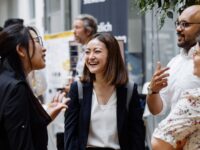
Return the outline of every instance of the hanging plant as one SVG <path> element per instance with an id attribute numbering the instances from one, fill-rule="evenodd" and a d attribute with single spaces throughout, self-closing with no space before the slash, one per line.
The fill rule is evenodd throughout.
<path id="1" fill-rule="evenodd" d="M 174 13 L 175 12 L 180 14 L 186 7 L 197 4 L 200 4 L 200 0 L 136 0 L 136 3 L 139 8 L 141 11 L 141 13 L 145 14 L 146 12 L 155 8 L 156 8 L 156 14 L 159 14 L 160 18 L 160 27 L 162 27 L 164 25 L 166 17 L 171 18 L 173 19 Z"/>

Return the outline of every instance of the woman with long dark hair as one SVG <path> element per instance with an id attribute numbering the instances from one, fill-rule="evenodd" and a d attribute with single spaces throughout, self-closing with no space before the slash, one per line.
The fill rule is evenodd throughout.
<path id="1" fill-rule="evenodd" d="M 64 94 L 59 94 L 55 97 L 50 105 L 49 116 L 45 111 L 38 100 L 34 95 L 26 79 L 27 76 L 30 71 L 35 70 L 41 69 L 45 67 L 45 55 L 46 49 L 43 47 L 41 37 L 37 33 L 35 29 L 31 27 L 26 27 L 20 24 L 16 24 L 5 28 L 0 32 L 0 148 L 3 150 L 47 150 L 47 126 L 58 114 L 63 108 L 67 108 L 66 104 L 67 100 L 64 96 Z M 60 102 L 62 98 L 63 102 Z"/>

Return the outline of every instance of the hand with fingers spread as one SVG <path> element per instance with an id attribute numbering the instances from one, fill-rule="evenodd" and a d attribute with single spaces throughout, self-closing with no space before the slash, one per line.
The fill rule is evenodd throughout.
<path id="1" fill-rule="evenodd" d="M 150 85 L 151 90 L 154 92 L 159 93 L 159 92 L 162 88 L 166 87 L 168 83 L 167 82 L 167 78 L 169 75 L 169 74 L 165 72 L 170 69 L 167 67 L 162 68 L 160 62 L 157 62 L 157 66 L 154 74 L 151 81 L 149 87 Z"/>
<path id="2" fill-rule="evenodd" d="M 66 109 L 68 108 L 67 104 L 70 100 L 70 98 L 66 98 L 65 95 L 65 94 L 63 91 L 61 94 L 60 90 L 54 97 L 52 101 L 48 106 L 47 111 L 48 111 L 50 116 L 52 119 L 53 121 L 61 111 L 61 110 Z"/>

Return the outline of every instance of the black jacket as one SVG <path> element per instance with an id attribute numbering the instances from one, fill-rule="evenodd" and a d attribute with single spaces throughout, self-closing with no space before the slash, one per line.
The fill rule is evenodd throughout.
<path id="1" fill-rule="evenodd" d="M 144 145 L 145 138 L 145 130 L 144 123 L 142 119 L 143 114 L 143 110 L 140 106 L 138 93 L 137 91 L 137 87 L 135 84 L 133 91 L 130 103 L 129 102 L 129 107 L 128 111 L 126 105 L 127 87 L 123 86 L 117 88 L 117 125 L 119 142 L 121 150 L 145 150 L 145 143 Z M 83 100 L 80 102 L 78 99 L 78 91 L 77 84 L 76 82 L 71 85 L 69 96 L 71 99 L 68 109 L 65 114 L 65 131 L 64 135 L 65 137 L 64 142 L 65 146 L 65 150 L 85 150 L 87 143 L 89 130 L 91 111 L 92 91 L 93 87 L 91 83 L 83 84 Z"/>
<path id="2" fill-rule="evenodd" d="M 9 65 L 7 65 L 0 69 L 0 149 L 3 150 L 47 150 L 47 139 L 48 141 L 47 132 L 47 126 L 51 119 L 48 114 L 44 110 L 39 102 L 32 93 L 26 81 L 16 77 L 15 73 Z"/>

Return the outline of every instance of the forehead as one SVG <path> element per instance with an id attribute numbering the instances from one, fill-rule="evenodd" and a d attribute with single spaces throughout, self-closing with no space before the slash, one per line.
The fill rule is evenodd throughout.
<path id="1" fill-rule="evenodd" d="M 73 25 L 76 26 L 83 27 L 84 25 L 83 21 L 78 19 L 76 20 L 75 20 Z"/>
<path id="2" fill-rule="evenodd" d="M 37 37 L 37 35 L 33 30 L 29 30 L 30 34 L 31 34 L 32 38 Z"/>
<path id="3" fill-rule="evenodd" d="M 105 44 L 96 38 L 94 39 L 92 39 L 92 40 L 88 42 L 87 47 L 87 48 L 94 47 L 102 48 L 106 49 L 106 48 Z"/>
<path id="4" fill-rule="evenodd" d="M 199 22 L 200 20 L 200 7 L 190 7 L 186 9 L 185 9 L 179 17 L 179 21 L 183 21 L 194 22 Z"/>

